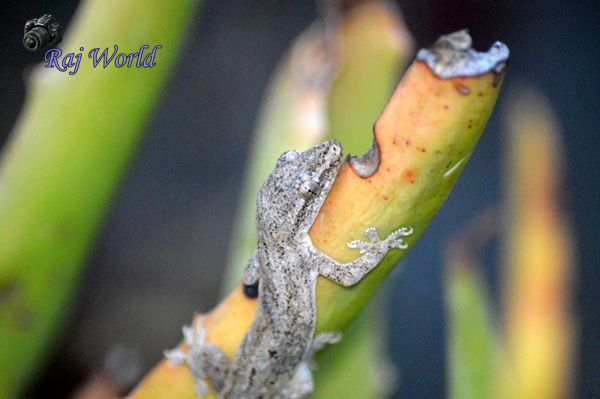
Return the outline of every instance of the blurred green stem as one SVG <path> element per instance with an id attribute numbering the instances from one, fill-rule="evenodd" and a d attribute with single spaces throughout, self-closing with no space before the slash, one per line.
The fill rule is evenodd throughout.
<path id="1" fill-rule="evenodd" d="M 449 329 L 447 346 L 449 397 L 455 399 L 497 398 L 500 383 L 498 374 L 501 351 L 496 337 L 492 313 L 487 294 L 486 287 L 479 273 L 480 266 L 477 257 L 478 250 L 490 241 L 496 230 L 496 221 L 492 211 L 488 210 L 480 215 L 459 237 L 450 241 L 446 250 L 446 289 Z"/>
<path id="2" fill-rule="evenodd" d="M 3 155 L 0 174 L 0 398 L 14 398 L 41 363 L 64 319 L 68 304 L 114 193 L 137 145 L 178 53 L 184 33 L 198 1 L 184 0 L 156 3 L 142 1 L 88 0 L 82 4 L 67 31 L 68 35 L 61 46 L 63 53 L 83 51 L 80 68 L 75 75 L 38 67 L 29 79 L 26 104 Z M 86 53 L 95 47 L 112 49 L 115 44 L 126 54 L 139 51 L 141 45 L 163 45 L 156 53 L 156 66 L 152 68 L 94 68 Z"/>

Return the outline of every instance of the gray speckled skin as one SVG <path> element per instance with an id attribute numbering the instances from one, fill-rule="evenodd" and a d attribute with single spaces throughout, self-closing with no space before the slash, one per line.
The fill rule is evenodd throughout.
<path id="1" fill-rule="evenodd" d="M 315 290 L 318 276 L 322 275 L 344 286 L 353 285 L 377 265 L 391 248 L 407 248 L 401 237 L 412 233 L 412 229 L 400 229 L 381 241 L 374 228 L 368 228 L 365 233 L 369 241 L 355 241 L 348 244 L 351 248 L 358 248 L 362 255 L 355 261 L 344 264 L 335 261 L 319 251 L 312 245 L 308 232 L 334 182 L 341 165 L 342 147 L 337 141 L 328 141 L 303 152 L 287 152 L 280 157 L 275 168 L 261 188 L 257 202 L 257 226 L 258 248 L 244 271 L 244 284 L 250 285 L 259 281 L 258 307 L 254 322 L 231 363 L 215 346 L 187 339 L 190 351 L 187 355 L 169 353 L 170 360 L 188 363 L 199 385 L 199 393 L 206 391 L 200 380 L 207 376 L 221 399 L 304 398 L 313 391 L 312 375 L 309 367 L 315 352 L 328 343 L 337 342 L 341 336 L 336 333 L 324 333 L 313 339 L 316 322 Z M 200 325 L 199 335 L 203 336 Z"/>

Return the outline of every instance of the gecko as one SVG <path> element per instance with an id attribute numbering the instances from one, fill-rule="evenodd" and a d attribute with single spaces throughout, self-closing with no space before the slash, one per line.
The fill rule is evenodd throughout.
<path id="1" fill-rule="evenodd" d="M 344 286 L 353 286 L 378 264 L 392 248 L 406 249 L 407 245 L 402 237 L 412 235 L 412 228 L 399 228 L 383 240 L 379 238 L 376 228 L 368 227 L 365 232 L 368 241 L 352 241 L 346 245 L 361 252 L 356 260 L 346 263 L 338 262 L 321 252 L 313 245 L 308 232 L 332 187 L 342 164 L 342 145 L 333 139 L 304 151 L 288 151 L 280 156 L 273 171 L 261 187 L 258 195 L 256 216 L 257 232 L 257 248 L 244 270 L 243 282 L 247 296 L 258 295 L 256 316 L 232 361 L 217 347 L 204 341 L 205 333 L 201 317 L 197 326 L 184 328 L 184 334 L 189 350 L 186 354 L 177 349 L 167 353 L 167 358 L 176 363 L 187 363 L 196 381 L 196 390 L 200 396 L 208 392 L 204 379 L 210 380 L 212 387 L 221 399 L 299 399 L 307 397 L 313 391 L 312 360 L 318 350 L 341 339 L 339 332 L 325 332 L 314 337 L 316 321 L 316 283 L 319 275 Z"/>

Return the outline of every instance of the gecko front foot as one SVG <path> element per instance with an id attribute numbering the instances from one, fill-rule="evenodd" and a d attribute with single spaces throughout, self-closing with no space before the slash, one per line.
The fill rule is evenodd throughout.
<path id="1" fill-rule="evenodd" d="M 379 238 L 377 230 L 375 227 L 370 227 L 365 230 L 365 235 L 370 241 L 364 241 L 358 240 L 352 241 L 347 244 L 349 248 L 358 249 L 361 254 L 372 254 L 374 255 L 387 253 L 390 249 L 395 248 L 406 249 L 408 245 L 404 241 L 402 237 L 410 236 L 413 232 L 412 227 L 403 227 L 393 232 L 383 240 Z"/>
<path id="2" fill-rule="evenodd" d="M 352 241 L 347 244 L 349 248 L 356 249 L 360 251 L 361 256 L 351 262 L 345 263 L 339 263 L 325 256 L 320 256 L 318 250 L 313 250 L 313 259 L 319 259 L 318 268 L 319 274 L 337 283 L 347 287 L 356 284 L 368 273 L 377 266 L 389 251 L 394 248 L 406 249 L 408 246 L 402 238 L 411 235 L 413 231 L 412 227 L 405 228 L 401 228 L 393 232 L 383 240 L 379 238 L 376 227 L 370 227 L 365 230 L 365 236 L 370 240 L 366 241 L 357 240 Z"/>

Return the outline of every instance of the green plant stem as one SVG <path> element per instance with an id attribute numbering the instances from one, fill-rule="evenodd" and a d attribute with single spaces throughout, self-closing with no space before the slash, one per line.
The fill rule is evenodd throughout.
<path id="1" fill-rule="evenodd" d="M 67 313 L 68 304 L 114 193 L 142 135 L 143 129 L 159 97 L 161 89 L 173 66 L 189 21 L 198 2 L 194 0 L 183 0 L 148 4 L 144 1 L 89 0 L 81 4 L 62 46 L 63 54 L 84 48 L 79 70 L 74 76 L 54 69 L 36 68 L 29 80 L 26 104 L 3 155 L 0 174 L 0 398 L 15 397 L 24 384 L 39 367 Z M 87 52 L 95 47 L 112 49 L 115 44 L 126 54 L 139 51 L 141 45 L 163 45 L 156 52 L 154 68 L 118 68 L 114 66 L 93 68 Z"/>

